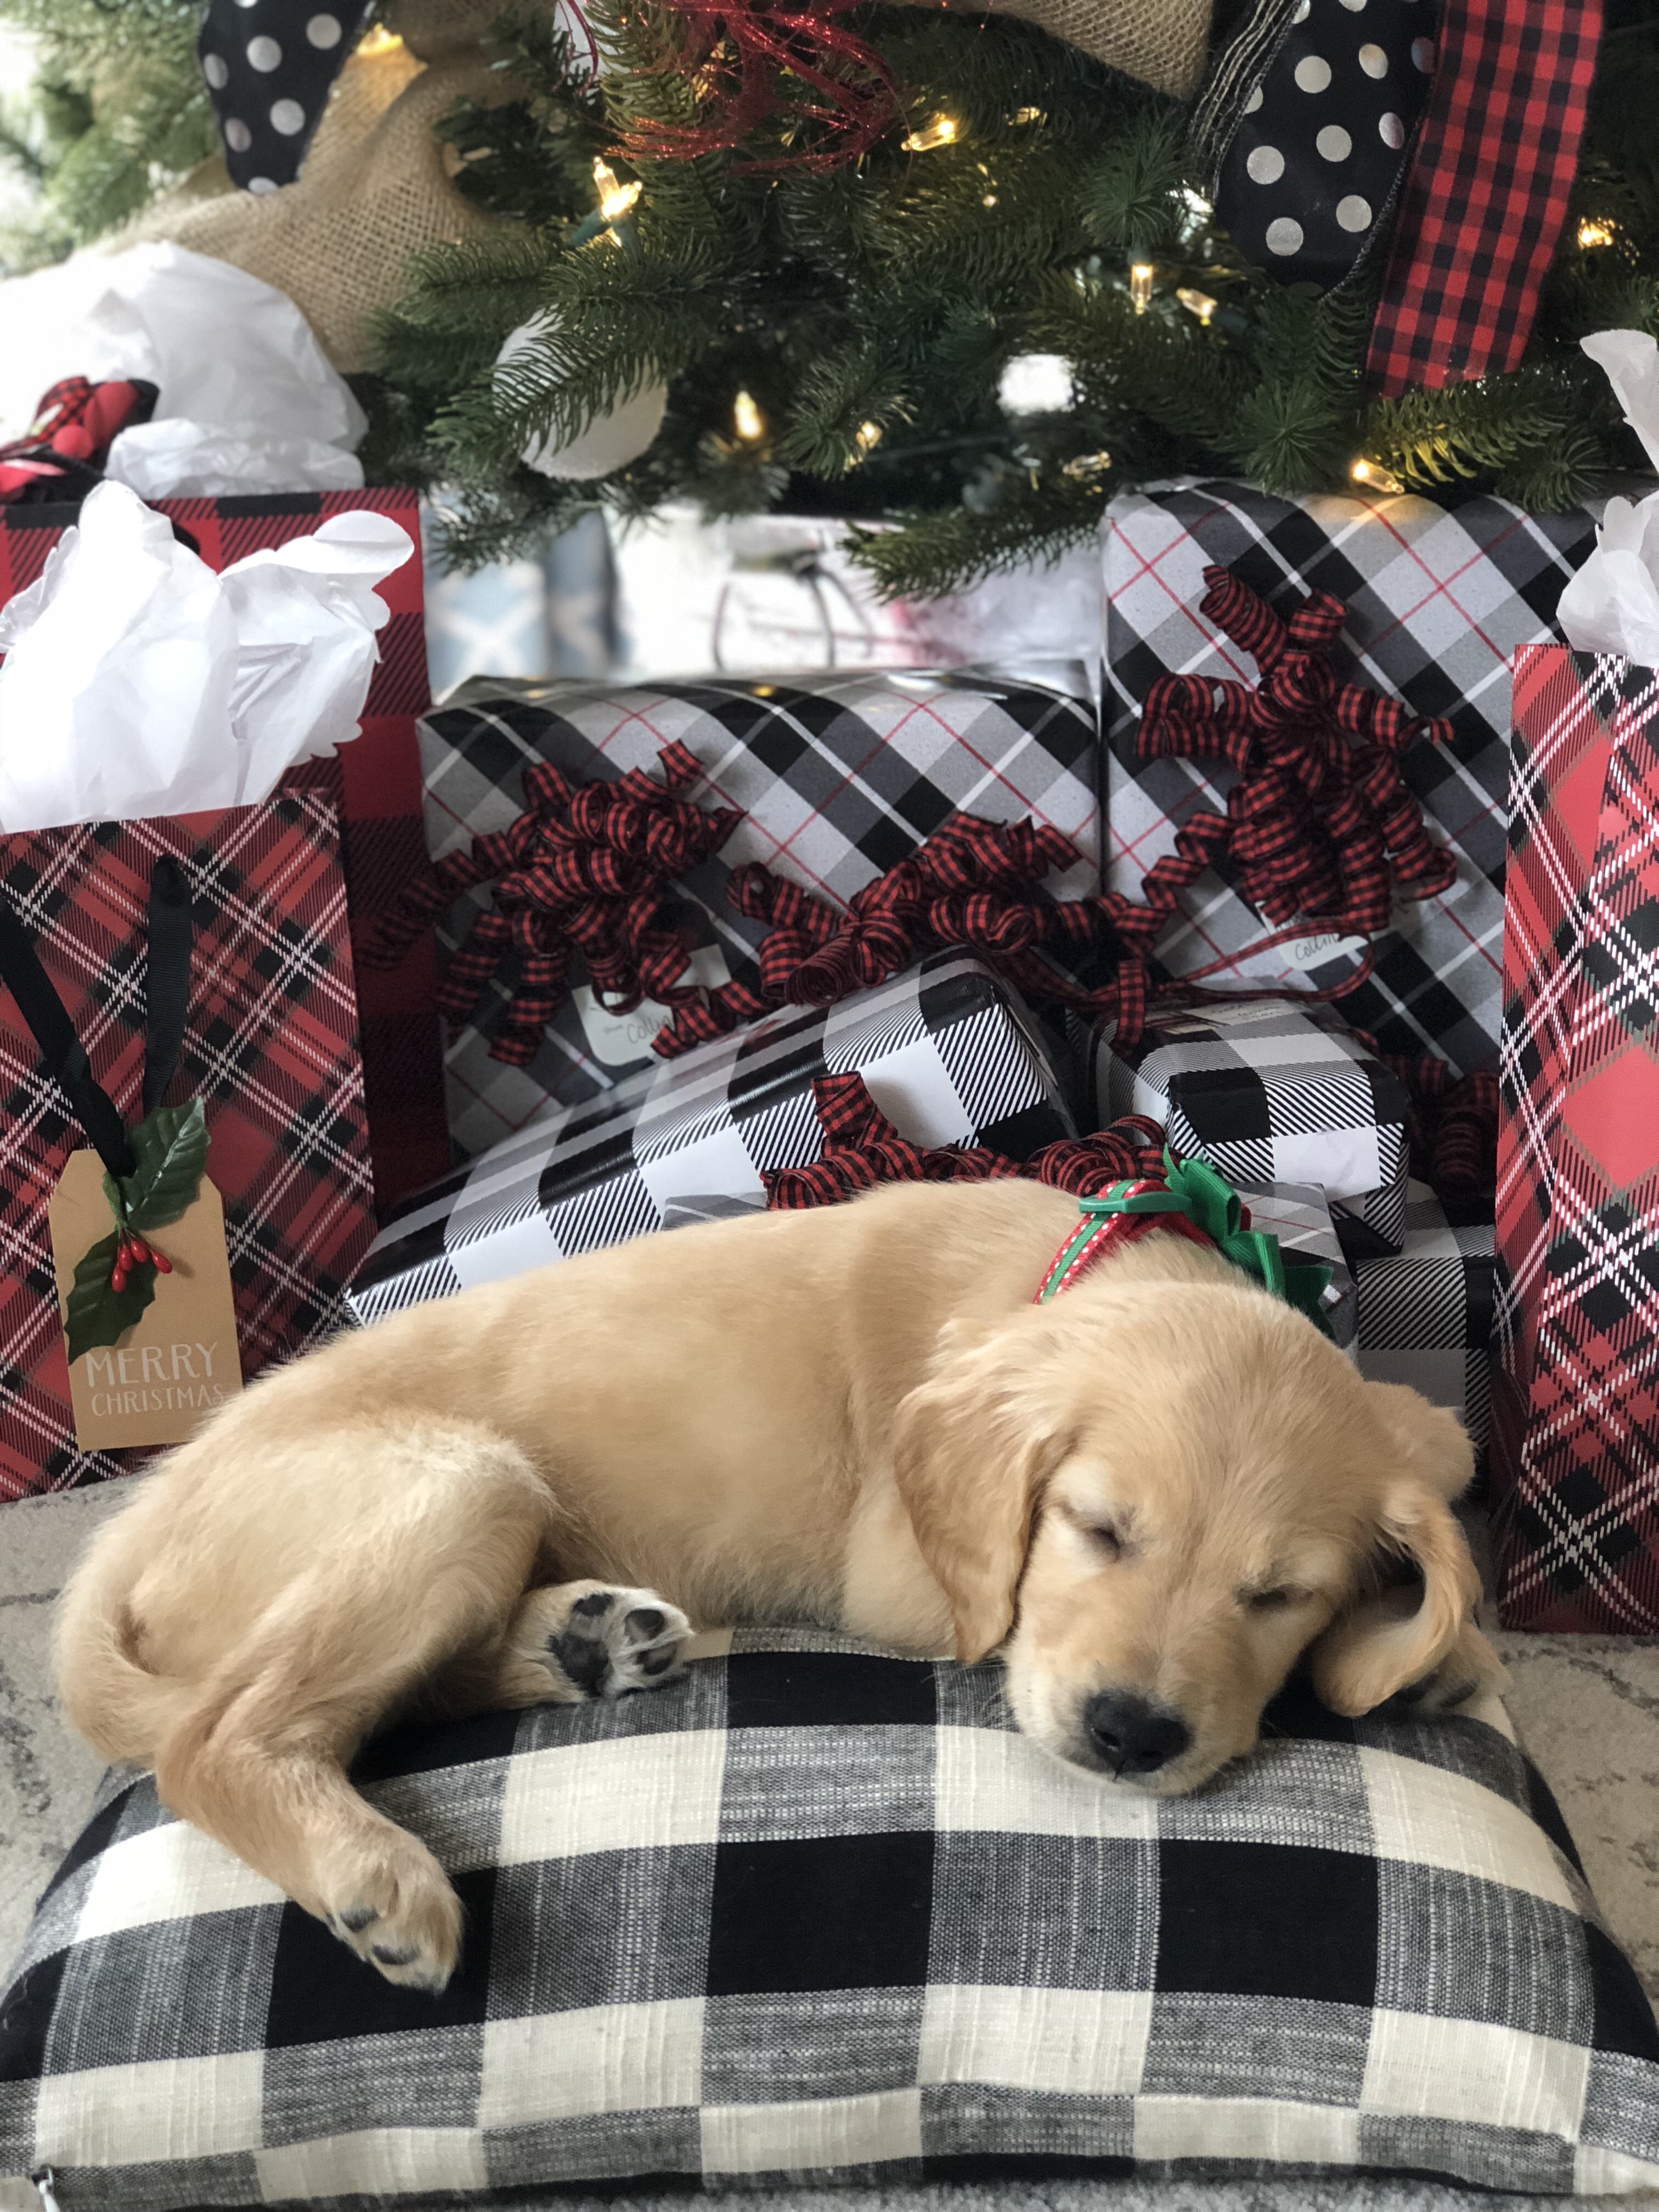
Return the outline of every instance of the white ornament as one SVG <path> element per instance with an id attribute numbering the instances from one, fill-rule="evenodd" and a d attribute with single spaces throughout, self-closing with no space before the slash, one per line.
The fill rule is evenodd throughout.
<path id="1" fill-rule="evenodd" d="M 553 479 L 586 482 L 603 478 L 641 456 L 653 442 L 663 423 L 667 398 L 666 385 L 649 381 L 621 398 L 610 411 L 598 416 L 574 438 L 562 445 L 551 438 L 531 438 L 520 455 L 526 465 Z M 552 325 L 545 314 L 514 330 L 503 343 L 496 359 L 498 368 L 536 347 Z"/>
<path id="2" fill-rule="evenodd" d="M 1059 413 L 1071 406 L 1075 394 L 1072 366 L 1063 356 L 1053 354 L 1025 354 L 1011 358 L 1003 370 L 999 386 L 999 400 L 1005 412 L 1012 416 Z"/>

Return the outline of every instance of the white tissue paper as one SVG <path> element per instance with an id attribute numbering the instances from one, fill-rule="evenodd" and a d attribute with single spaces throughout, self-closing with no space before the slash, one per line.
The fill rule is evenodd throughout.
<path id="1" fill-rule="evenodd" d="M 367 421 L 349 387 L 328 362 L 304 317 L 283 292 L 219 260 L 159 242 L 106 257 L 82 253 L 64 264 L 0 283 L 0 438 L 23 435 L 49 386 L 66 376 L 142 378 L 159 386 L 153 422 L 123 433 L 112 442 L 107 474 L 149 497 L 360 488 L 364 479 L 355 453 Z"/>
<path id="2" fill-rule="evenodd" d="M 356 734 L 388 610 L 373 587 L 410 557 L 413 541 L 395 521 L 367 511 L 331 518 L 313 535 L 250 556 L 216 577 L 129 488 L 105 482 L 94 489 L 36 581 L 0 611 L 0 828 L 8 832 L 249 805 L 268 796 L 287 767 L 331 752 Z"/>
<path id="3" fill-rule="evenodd" d="M 1597 536 L 1597 548 L 1562 592 L 1558 608 L 1558 618 L 1568 643 L 1577 651 L 1622 656 L 1645 665 L 1659 665 L 1659 492 L 1635 502 L 1621 497 L 1609 498 Z M 1583 349 L 1606 371 L 1626 415 L 1656 466 L 1659 468 L 1659 343 L 1649 334 L 1633 331 L 1607 331 L 1582 339 Z"/>

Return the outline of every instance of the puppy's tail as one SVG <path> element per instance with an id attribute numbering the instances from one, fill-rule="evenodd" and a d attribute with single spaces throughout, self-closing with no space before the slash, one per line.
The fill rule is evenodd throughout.
<path id="1" fill-rule="evenodd" d="M 64 1709 L 71 1723 L 94 1749 L 110 1760 L 149 1760 L 165 1733 L 190 1702 L 186 1683 L 149 1670 L 139 1656 L 137 1626 L 129 1601 L 135 1570 L 131 1507 L 100 1530 L 66 1586 L 58 1607 L 54 1632 L 56 1672 Z"/>

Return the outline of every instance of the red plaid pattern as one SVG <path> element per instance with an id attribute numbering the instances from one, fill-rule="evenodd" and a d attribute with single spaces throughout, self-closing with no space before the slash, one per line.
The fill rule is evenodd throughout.
<path id="1" fill-rule="evenodd" d="M 1517 657 L 1516 761 L 1506 927 L 1498 1200 L 1499 1273 L 1493 1432 L 1499 1595 L 1505 1620 L 1520 1627 L 1652 1632 L 1659 1627 L 1659 1066 L 1655 1036 L 1659 963 L 1659 674 L 1625 664 L 1539 647 Z"/>
<path id="2" fill-rule="evenodd" d="M 815 1112 L 823 1139 L 823 1158 L 805 1166 L 762 1170 L 769 1210 L 802 1210 L 839 1202 L 878 1185 L 898 1182 L 973 1182 L 1023 1177 L 1080 1196 L 1097 1195 L 1131 1176 L 1163 1175 L 1165 1134 L 1148 1116 L 1127 1115 L 1091 1136 L 1056 1139 L 1021 1164 L 988 1146 L 956 1145 L 927 1149 L 905 1138 L 876 1104 L 863 1074 L 856 1070 L 814 1078 L 811 1087 Z"/>
<path id="3" fill-rule="evenodd" d="M 230 813 L 46 831 L 0 840 L 0 890 L 29 930 L 101 1083 L 131 1125 L 141 1116 L 145 1006 L 143 923 L 150 874 L 161 853 L 177 855 L 190 883 L 195 924 L 191 995 L 184 1047 L 167 1101 L 204 1097 L 210 1140 L 207 1170 L 223 1197 L 243 1376 L 307 1347 L 341 1323 L 343 1292 L 374 1233 L 362 1063 L 337 811 L 325 793 L 307 793 Z M 120 1474 L 145 1455 L 82 1452 L 76 1446 L 47 1222 L 47 1202 L 70 1152 L 86 1144 L 9 994 L 0 997 L 0 1499 Z"/>
<path id="4" fill-rule="evenodd" d="M 1577 162 L 1602 23 L 1602 0 L 1444 0 L 1435 77 L 1396 218 L 1381 304 L 1373 325 L 1367 367 L 1382 395 L 1398 396 L 1414 386 L 1434 389 L 1518 367 L 1529 340 L 1540 289 L 1565 222 Z"/>
<path id="5" fill-rule="evenodd" d="M 329 516 L 366 510 L 386 514 L 406 528 L 416 547 L 409 561 L 376 588 L 390 610 L 359 735 L 331 761 L 309 762 L 284 779 L 283 790 L 319 789 L 339 806 L 353 940 L 358 949 L 410 883 L 424 878 L 428 866 L 421 769 L 414 721 L 428 706 L 418 501 L 412 490 L 373 489 L 362 491 L 157 501 L 216 573 L 255 551 L 313 532 Z M 435 1005 L 437 966 L 430 929 L 416 936 L 394 970 L 357 965 L 359 1012 L 377 1203 L 380 1210 L 447 1172 L 451 1162 L 443 1091 L 442 1045 Z M 51 550 L 76 518 L 73 507 L 25 505 L 0 507 L 0 604 L 38 578 Z"/>

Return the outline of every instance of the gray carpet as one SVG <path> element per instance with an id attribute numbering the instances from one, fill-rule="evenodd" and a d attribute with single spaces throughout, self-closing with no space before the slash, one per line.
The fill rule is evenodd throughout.
<path id="1" fill-rule="evenodd" d="M 1610 1926 L 1633 1956 L 1650 1995 L 1659 1991 L 1659 1642 L 1623 1638 L 1508 1636 L 1497 1638 L 1511 1670 L 1510 1703 L 1523 1741 L 1559 1799 Z M 119 1498 L 116 1487 L 0 1505 L 0 1963 L 16 1949 L 36 1896 L 86 1819 L 100 1765 L 64 1726 L 51 1683 L 51 1604 L 82 1544 Z M 1408 2182 L 1304 2180 L 1223 2184 L 1153 2181 L 963 2185 L 836 2192 L 835 2212 L 1477 2212 L 1511 2211 L 1536 2201 Z M 807 2191 L 744 2196 L 758 2212 L 823 2212 L 824 2197 Z M 605 2199 L 564 2196 L 514 2200 L 522 2211 L 597 2212 Z M 629 2197 L 629 2212 L 684 2212 L 684 2197 Z M 426 2200 L 418 2212 L 470 2212 L 477 2199 Z"/>

